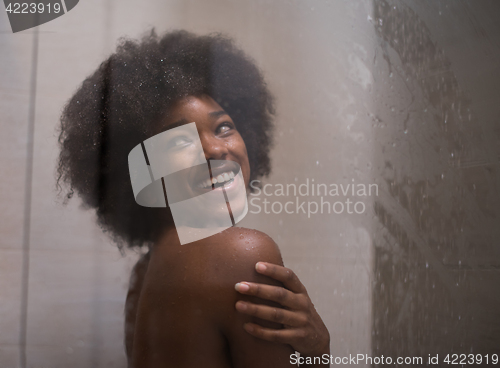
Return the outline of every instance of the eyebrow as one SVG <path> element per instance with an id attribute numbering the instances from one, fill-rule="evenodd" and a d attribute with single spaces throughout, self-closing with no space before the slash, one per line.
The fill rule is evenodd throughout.
<path id="1" fill-rule="evenodd" d="M 161 132 L 162 132 L 181 126 L 189 123 L 188 119 L 182 118 L 176 122 L 169 124 L 162 129 Z M 207 115 L 212 118 L 217 118 L 221 116 L 227 115 L 230 116 L 224 110 L 220 110 L 220 111 L 211 112 Z"/>
<path id="2" fill-rule="evenodd" d="M 221 111 L 210 112 L 208 115 L 213 118 L 217 118 L 224 115 L 229 115 L 223 110 L 219 110 Z"/>

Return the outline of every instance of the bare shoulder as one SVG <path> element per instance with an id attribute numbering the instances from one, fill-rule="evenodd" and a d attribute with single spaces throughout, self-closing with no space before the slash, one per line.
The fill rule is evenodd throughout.
<path id="1" fill-rule="evenodd" d="M 227 286 L 228 290 L 234 290 L 234 284 L 241 281 L 273 282 L 255 271 L 255 264 L 260 261 L 283 265 L 282 258 L 278 247 L 271 237 L 260 231 L 245 228 L 231 227 L 215 235 L 192 243 L 182 245 L 178 244 L 166 244 L 157 248 L 153 252 L 148 272 L 156 287 L 166 286 L 172 284 L 164 284 L 161 280 L 171 279 L 176 280 L 180 278 L 187 284 L 204 285 L 204 289 L 197 289 L 201 293 L 214 287 Z"/>
<path id="2" fill-rule="evenodd" d="M 236 312 L 235 305 L 238 300 L 259 302 L 256 298 L 238 294 L 235 289 L 235 284 L 243 281 L 254 282 L 279 286 L 279 283 L 256 272 L 255 265 L 259 260 L 282 265 L 281 255 L 275 242 L 267 235 L 258 231 L 241 228 L 230 228 L 216 235 L 188 244 L 166 244 L 153 250 L 145 279 L 144 289 L 141 293 L 133 348 L 134 352 L 134 362 L 142 362 L 154 358 L 155 362 L 177 359 L 181 361 L 204 357 L 205 361 L 188 364 L 179 364 L 175 366 L 207 366 L 208 356 L 216 354 L 214 361 L 220 359 L 220 354 L 228 349 L 231 353 L 232 367 L 276 367 L 288 366 L 288 357 L 293 351 L 289 346 L 271 343 L 254 338 L 244 330 L 243 325 L 248 322 L 257 322 L 253 317 Z M 196 354 L 181 354 L 186 351 L 196 352 Z M 261 299 L 259 303 L 270 304 Z M 274 329 L 281 326 L 268 325 Z M 219 360 L 218 367 L 223 366 Z M 149 356 L 154 351 L 153 358 Z"/>
<path id="3" fill-rule="evenodd" d="M 225 254 L 230 257 L 236 254 L 240 260 L 251 262 L 264 261 L 278 264 L 282 264 L 281 254 L 278 246 L 271 237 L 264 233 L 256 230 L 244 228 L 232 227 L 216 235 L 219 239 L 215 238 L 214 240 L 218 243 L 220 247 L 225 248 Z"/>
<path id="4" fill-rule="evenodd" d="M 234 290 L 234 284 L 238 282 L 244 281 L 276 284 L 275 281 L 256 272 L 255 267 L 256 263 L 260 261 L 283 265 L 281 254 L 279 248 L 272 238 L 262 232 L 255 230 L 243 228 L 232 227 L 218 234 L 208 238 L 204 246 L 206 254 L 206 261 L 213 265 L 217 265 L 217 270 L 213 272 L 214 279 L 219 285 L 224 284 L 230 286 Z"/>

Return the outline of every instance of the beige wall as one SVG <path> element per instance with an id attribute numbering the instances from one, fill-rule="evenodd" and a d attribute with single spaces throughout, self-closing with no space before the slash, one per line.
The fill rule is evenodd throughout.
<path id="1" fill-rule="evenodd" d="M 38 28 L 37 41 L 33 29 L 12 36 L 4 12 L 0 16 L 1 70 L 1 146 L 0 166 L 5 174 L 1 181 L 0 264 L 0 366 L 14 367 L 19 364 L 19 328 L 23 254 L 29 258 L 26 362 L 33 367 L 103 367 L 125 365 L 122 340 L 123 308 L 129 272 L 137 256 L 131 253 L 123 257 L 93 222 L 93 214 L 80 209 L 78 199 L 72 199 L 66 207 L 58 202 L 54 186 L 55 163 L 58 152 L 55 129 L 62 106 L 82 81 L 114 47 L 117 39 L 124 35 L 137 37 L 154 25 L 160 32 L 175 28 L 183 28 L 200 33 L 222 31 L 235 38 L 240 46 L 257 60 L 277 98 L 276 146 L 273 152 L 273 173 L 266 182 L 288 184 L 315 179 L 316 183 L 373 183 L 371 94 L 373 90 L 372 60 L 374 56 L 374 30 L 368 19 L 372 13 L 371 2 L 281 1 L 142 1 L 82 1 L 70 13 Z M 270 234 L 280 246 L 286 264 L 295 270 L 307 287 L 311 297 L 330 330 L 332 354 L 339 356 L 371 352 L 371 310 L 372 254 L 371 231 L 373 217 L 372 198 L 363 198 L 367 212 L 362 215 L 302 215 L 249 214 L 241 225 L 256 228 Z M 38 42 L 34 138 L 33 179 L 31 185 L 30 232 L 23 232 L 26 220 L 24 215 L 30 85 L 34 40 Z M 22 253 L 23 236 L 28 236 L 30 252 Z M 272 202 L 282 198 L 268 197 Z"/>

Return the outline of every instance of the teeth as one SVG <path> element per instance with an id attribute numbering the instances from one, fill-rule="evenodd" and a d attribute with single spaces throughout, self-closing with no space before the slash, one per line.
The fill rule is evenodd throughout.
<path id="1" fill-rule="evenodd" d="M 216 178 L 208 179 L 202 182 L 197 186 L 201 188 L 206 188 L 212 186 L 212 184 L 214 184 L 226 182 L 232 180 L 235 176 L 233 172 L 228 172 L 230 173 L 224 173 L 217 176 Z"/>

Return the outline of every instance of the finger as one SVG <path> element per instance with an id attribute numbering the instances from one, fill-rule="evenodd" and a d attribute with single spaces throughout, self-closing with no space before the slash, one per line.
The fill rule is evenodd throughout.
<path id="1" fill-rule="evenodd" d="M 300 300 L 300 298 L 291 291 L 279 286 L 275 286 L 264 284 L 245 282 L 240 282 L 235 285 L 235 290 L 243 294 L 254 296 L 264 299 L 276 302 L 284 306 L 292 309 L 296 309 L 303 310 L 303 306 Z"/>
<path id="2" fill-rule="evenodd" d="M 257 317 L 268 321 L 275 322 L 283 324 L 294 327 L 304 326 L 307 322 L 306 318 L 303 314 L 279 308 L 272 307 L 263 305 L 258 305 L 248 302 L 238 301 L 236 304 L 236 309 L 240 312 L 248 315 Z"/>
<path id="3" fill-rule="evenodd" d="M 296 293 L 302 293 L 307 291 L 304 286 L 294 272 L 290 269 L 283 266 L 273 264 L 265 262 L 258 262 L 255 267 L 257 272 L 270 277 L 279 281 L 283 283 L 285 287 L 292 291 Z"/>
<path id="4" fill-rule="evenodd" d="M 289 344 L 293 346 L 295 341 L 303 339 L 305 335 L 303 330 L 299 329 L 281 329 L 277 330 L 263 327 L 253 323 L 244 323 L 244 329 L 250 334 L 261 339 L 268 341 L 280 343 L 285 343 Z"/>

